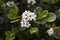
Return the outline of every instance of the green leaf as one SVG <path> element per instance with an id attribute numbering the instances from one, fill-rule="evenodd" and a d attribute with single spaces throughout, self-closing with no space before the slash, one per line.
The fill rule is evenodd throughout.
<path id="1" fill-rule="evenodd" d="M 8 36 L 12 33 L 10 31 L 6 31 L 5 34 L 6 35 Z"/>
<path id="2" fill-rule="evenodd" d="M 14 40 L 15 36 L 13 32 L 9 31 L 7 31 L 5 32 L 6 38 L 6 40 Z"/>
<path id="3" fill-rule="evenodd" d="M 8 36 L 10 37 L 6 37 L 6 40 L 14 40 L 15 36 Z"/>
<path id="4" fill-rule="evenodd" d="M 45 21 L 50 22 L 52 22 L 56 20 L 56 15 L 53 13 L 49 13 L 47 17 L 46 16 Z"/>
<path id="5" fill-rule="evenodd" d="M 39 20 L 47 16 L 48 14 L 48 10 L 44 10 L 42 13 L 42 8 L 41 7 L 37 7 L 34 11 L 34 12 L 37 16 L 37 20 Z"/>
<path id="6" fill-rule="evenodd" d="M 19 19 L 17 19 L 12 21 L 9 23 L 13 23 L 19 21 Z"/>
<path id="7" fill-rule="evenodd" d="M 38 8 L 34 9 L 34 13 L 39 17 L 41 12 L 42 12 L 42 8 L 40 7 L 36 7 Z"/>
<path id="8" fill-rule="evenodd" d="M 6 31 L 5 34 L 7 36 L 13 36 L 15 34 L 9 31 Z"/>
<path id="9" fill-rule="evenodd" d="M 60 27 L 55 27 L 54 30 L 54 37 L 58 39 L 60 39 Z"/>
<path id="10" fill-rule="evenodd" d="M 31 34 L 38 33 L 38 28 L 36 27 L 32 28 L 31 27 L 30 32 Z"/>
<path id="11" fill-rule="evenodd" d="M 41 14 L 40 12 L 40 15 L 35 22 L 37 24 L 45 24 L 47 22 L 44 20 L 48 15 L 48 10 L 44 10 Z"/>
<path id="12" fill-rule="evenodd" d="M 41 14 L 42 18 L 46 17 L 48 14 L 48 10 L 44 10 Z"/>
<path id="13" fill-rule="evenodd" d="M 16 6 L 14 7 L 9 9 L 9 11 L 7 15 L 7 16 L 10 20 L 17 19 L 18 9 L 18 7 Z"/>

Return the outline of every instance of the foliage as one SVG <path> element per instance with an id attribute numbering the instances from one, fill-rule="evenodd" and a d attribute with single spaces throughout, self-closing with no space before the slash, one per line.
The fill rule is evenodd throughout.
<path id="1" fill-rule="evenodd" d="M 53 40 L 52 38 L 54 38 L 54 40 L 60 40 L 60 14 L 59 14 L 60 12 L 58 12 L 59 11 L 59 8 L 60 6 L 59 5 L 60 0 L 35 0 L 36 2 L 35 4 L 34 1 L 31 0 L 30 2 L 31 2 L 30 4 L 27 2 L 27 0 L 6 0 L 6 1 L 5 0 L 0 0 L 0 29 L 1 31 L 0 31 L 0 40 Z M 53 34 L 50 36 L 50 35 L 49 36 L 47 32 L 50 28 L 53 28 L 53 31 L 54 31 Z M 24 24 L 28 25 L 28 21 L 30 25 L 29 27 L 26 28 L 26 27 L 24 27 L 25 25 L 23 27 L 21 26 L 21 21 L 23 21 L 22 25 Z M 26 13 L 30 15 L 27 15 L 28 17 L 26 17 Z M 36 17 L 36 20 L 32 20 L 33 19 Z M 25 15 L 22 15 L 23 13 L 25 13 Z M 26 13 L 24 11 L 27 11 Z M 29 18 L 31 19 L 30 21 Z M 33 16 L 31 16 L 32 14 Z M 26 19 L 24 19 L 26 17 Z M 32 18 L 30 18 L 30 17 L 32 17 Z M 25 21 L 25 24 L 24 21 Z M 31 3 L 33 3 L 31 4 Z M 24 16 L 24 18 L 23 17 Z M 11 3 L 10 2 L 11 2 Z M 29 14 L 30 13 L 30 14 Z M 29 16 L 30 16 L 30 17 Z M 29 17 L 29 18 L 28 18 Z M 23 19 L 24 19 L 24 20 Z M 59 21 L 58 20 L 59 20 Z M 27 23 L 27 24 L 26 24 Z M 59 24 L 58 23 L 59 23 Z M 51 30 L 50 31 L 51 31 Z"/>
<path id="2" fill-rule="evenodd" d="M 40 22 L 40 20 L 44 20 L 41 22 L 52 22 L 56 20 L 56 15 L 54 13 L 50 12 L 47 11 L 49 10 L 44 10 L 43 12 L 41 7 L 38 7 L 33 11 L 37 14 L 38 18 L 37 16 L 37 21 Z"/>

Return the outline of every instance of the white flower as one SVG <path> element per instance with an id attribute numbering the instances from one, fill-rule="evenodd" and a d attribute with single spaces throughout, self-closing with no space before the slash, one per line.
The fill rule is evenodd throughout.
<path id="1" fill-rule="evenodd" d="M 55 33 L 54 32 L 53 28 L 49 28 L 51 29 L 47 30 L 48 35 L 51 36 Z"/>
<path id="2" fill-rule="evenodd" d="M 22 20 L 21 23 L 21 27 L 25 27 L 29 28 L 30 25 L 28 21 L 26 21 Z"/>
<path id="3" fill-rule="evenodd" d="M 11 2 L 9 1 L 5 4 L 8 6 L 14 6 L 15 5 L 13 1 Z"/>
<path id="4" fill-rule="evenodd" d="M 30 18 L 30 20 L 34 20 L 35 22 L 36 18 L 36 15 L 33 13 L 29 14 L 31 15 Z"/>
<path id="5" fill-rule="evenodd" d="M 29 20 L 27 21 L 36 20 L 36 15 L 32 12 L 28 11 L 24 11 L 26 12 L 23 12 L 22 17 L 24 19 Z"/>
<path id="6" fill-rule="evenodd" d="M 28 4 L 30 4 L 31 2 L 32 5 L 36 3 L 36 1 L 34 0 L 27 0 Z"/>
<path id="7" fill-rule="evenodd" d="M 27 27 L 28 29 L 31 24 L 28 22 L 34 20 L 35 22 L 36 18 L 36 15 L 32 12 L 28 11 L 24 11 L 26 12 L 23 12 L 22 17 L 21 26 L 23 27 Z"/>
<path id="8" fill-rule="evenodd" d="M 10 6 L 10 2 L 9 0 L 6 4 L 6 5 Z"/>

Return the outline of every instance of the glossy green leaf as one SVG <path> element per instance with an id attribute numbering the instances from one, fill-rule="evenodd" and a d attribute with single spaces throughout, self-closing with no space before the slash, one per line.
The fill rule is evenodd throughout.
<path id="1" fill-rule="evenodd" d="M 52 22 L 56 20 L 56 15 L 53 13 L 49 13 L 45 20 L 45 21 L 50 22 Z"/>
<path id="2" fill-rule="evenodd" d="M 41 14 L 43 19 L 45 17 L 48 15 L 48 10 L 44 10 Z"/>
<path id="3" fill-rule="evenodd" d="M 32 28 L 31 27 L 30 32 L 31 34 L 38 33 L 38 28 L 36 27 Z"/>

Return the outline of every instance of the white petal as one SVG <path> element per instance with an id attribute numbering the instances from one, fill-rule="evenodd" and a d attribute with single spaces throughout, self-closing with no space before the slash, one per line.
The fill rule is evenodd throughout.
<path id="1" fill-rule="evenodd" d="M 32 0 L 27 0 L 28 4 L 30 4 Z"/>
<path id="2" fill-rule="evenodd" d="M 50 36 L 54 34 L 53 28 L 49 28 L 51 29 L 47 30 L 48 35 Z"/>

